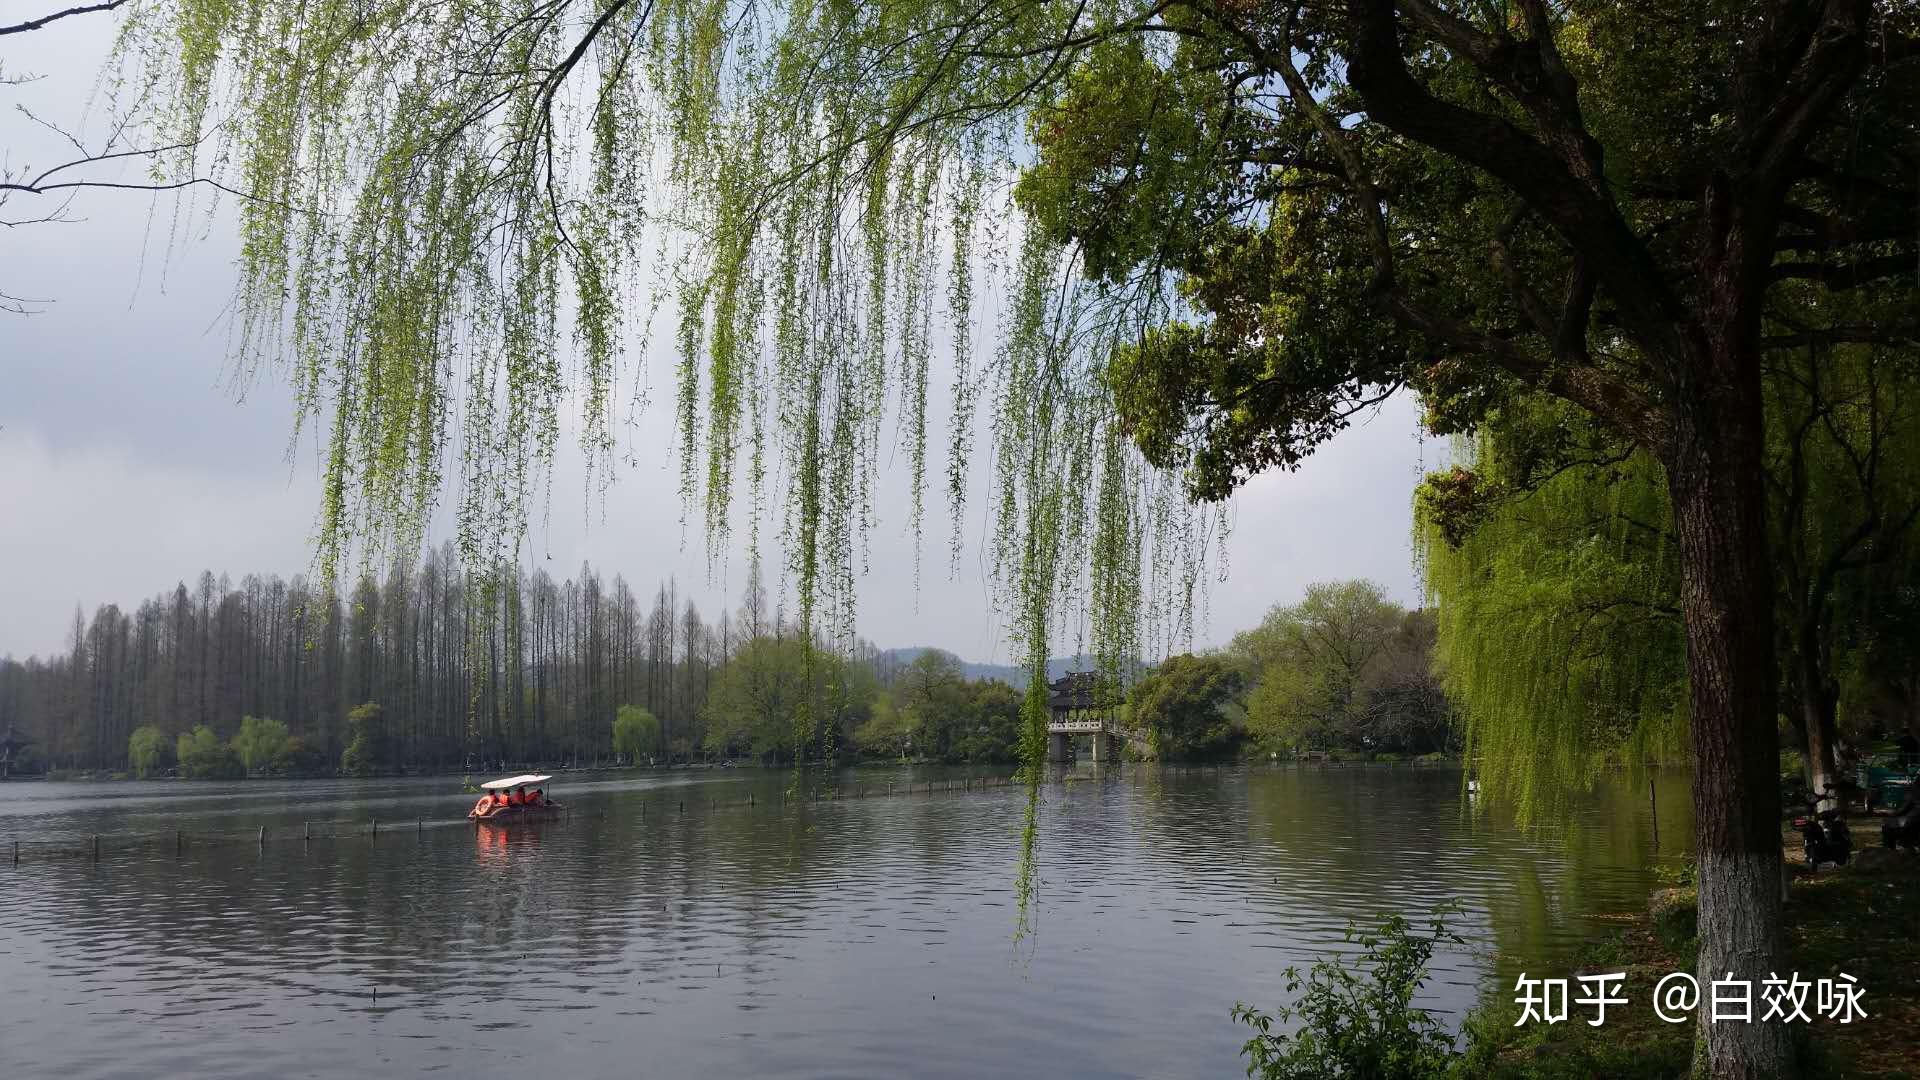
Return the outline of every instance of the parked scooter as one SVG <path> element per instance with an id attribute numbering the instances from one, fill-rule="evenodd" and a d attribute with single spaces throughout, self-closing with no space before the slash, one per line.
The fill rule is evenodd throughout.
<path id="1" fill-rule="evenodd" d="M 1851 835 L 1837 793 L 1829 789 L 1821 794 L 1811 794 L 1807 797 L 1808 815 L 1794 818 L 1793 825 L 1801 831 L 1808 868 L 1816 871 L 1821 863 L 1845 865 L 1850 858 L 1852 847 Z M 1823 811 L 1818 809 L 1820 803 L 1827 800 L 1836 800 L 1836 806 Z"/>

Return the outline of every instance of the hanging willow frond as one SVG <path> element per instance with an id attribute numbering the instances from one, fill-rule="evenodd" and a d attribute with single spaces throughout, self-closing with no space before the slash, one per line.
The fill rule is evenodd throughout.
<path id="1" fill-rule="evenodd" d="M 1500 444 L 1485 436 L 1464 451 L 1470 464 L 1428 478 L 1416 499 L 1415 543 L 1438 624 L 1436 655 L 1448 696 L 1466 719 L 1466 747 L 1487 801 L 1510 804 L 1523 822 L 1562 816 L 1576 794 L 1589 790 L 1603 762 L 1675 760 L 1686 735 L 1685 649 L 1677 609 L 1678 553 L 1668 534 L 1670 515 L 1663 474 L 1644 453 L 1559 472 L 1522 494 L 1483 493 L 1484 504 L 1467 511 L 1474 476 L 1504 472 Z"/>
<path id="2" fill-rule="evenodd" d="M 282 364 L 297 389 L 301 420 L 326 432 L 317 571 L 330 582 L 355 554 L 368 562 L 415 549 L 449 489 L 464 555 L 476 566 L 512 563 L 569 425 L 594 483 L 610 476 L 623 390 L 648 340 L 643 312 L 674 308 L 674 445 L 687 521 L 699 523 L 711 561 L 726 552 L 744 482 L 751 550 L 771 495 L 804 640 L 850 644 L 889 418 L 896 418 L 912 492 L 904 519 L 919 546 L 929 472 L 929 384 L 938 369 L 952 371 L 944 482 L 957 561 L 981 400 L 992 404 L 993 496 L 989 570 L 1022 654 L 1042 673 L 1051 641 L 1090 620 L 1095 656 L 1118 677 L 1144 646 L 1186 634 L 1209 532 L 1188 519 L 1180 483 L 1147 466 L 1115 425 L 1101 367 L 1147 306 L 1167 309 L 1163 287 L 1094 294 L 1073 272 L 1073 255 L 1028 227 L 1012 196 L 1027 112 L 1055 92 L 1074 57 L 1096 38 L 1138 31 L 1155 12 L 1102 4 L 981 9 L 942 0 L 869 6 L 693 0 L 326 0 L 290 6 L 255 0 L 136 1 L 117 51 L 116 78 L 149 92 L 180 149 L 166 168 L 218 177 L 243 193 L 235 352 L 244 365 Z M 1028 712 L 1030 762 L 1040 760 L 1043 701 Z M 977 322 L 1000 319 L 992 356 L 979 356 Z M 1143 613 L 1173 628 L 1143 636 Z"/>

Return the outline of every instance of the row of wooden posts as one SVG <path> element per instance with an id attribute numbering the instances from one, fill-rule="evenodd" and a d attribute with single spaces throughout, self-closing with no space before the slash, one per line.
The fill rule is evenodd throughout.
<path id="1" fill-rule="evenodd" d="M 87 849 L 94 861 L 99 861 L 101 846 L 101 833 L 90 834 Z M 175 829 L 174 834 L 176 855 L 183 853 L 186 846 L 185 830 Z M 18 838 L 13 838 L 11 848 L 11 861 L 13 865 L 19 865 L 21 843 Z M 257 827 L 255 834 L 257 845 L 263 848 L 267 838 L 268 826 L 262 825 Z M 312 821 L 305 821 L 303 825 L 303 844 L 310 844 L 312 839 Z M 379 819 L 375 818 L 370 821 L 369 837 L 377 840 Z M 424 819 L 416 819 L 416 832 L 424 832 Z"/>
<path id="2" fill-rule="evenodd" d="M 954 790 L 952 780 L 905 785 L 902 791 L 896 792 L 896 784 L 888 784 L 884 792 L 874 788 L 854 788 L 852 795 L 845 795 L 837 788 L 829 792 L 815 791 L 810 799 L 798 800 L 808 802 L 836 801 L 874 797 L 878 795 L 908 794 L 923 791 L 929 794 L 936 792 L 950 792 Z M 1013 781 L 1011 777 L 962 778 L 962 791 L 985 790 L 991 787 L 1005 787 Z M 726 805 L 742 805 L 709 798 L 709 810 Z M 757 807 L 757 794 L 750 792 L 745 804 L 750 807 Z M 789 796 L 783 791 L 777 804 L 783 808 L 789 803 Z M 685 813 L 686 801 L 682 799 L 677 802 L 678 812 Z M 647 803 L 641 803 L 641 818 L 645 817 Z"/>

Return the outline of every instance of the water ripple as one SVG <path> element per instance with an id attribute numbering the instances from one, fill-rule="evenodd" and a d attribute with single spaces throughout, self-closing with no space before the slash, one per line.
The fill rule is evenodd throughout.
<path id="1" fill-rule="evenodd" d="M 1139 772 L 1044 788 L 1032 936 L 1016 941 L 1015 886 L 1023 792 L 1008 788 L 783 804 L 784 774 L 604 779 L 566 786 L 573 817 L 501 831 L 459 824 L 464 805 L 448 780 L 230 785 L 0 785 L 0 822 L 33 843 L 140 834 L 149 840 L 104 846 L 103 858 L 37 857 L 3 868 L 9 902 L 0 908 L 0 970 L 35 987 L 0 1015 L 0 1064 L 18 1076 L 332 1076 L 451 1070 L 463 1075 L 967 1076 L 1019 1071 L 1083 1077 L 1237 1075 L 1240 1032 L 1226 1019 L 1233 1002 L 1278 1003 L 1286 967 L 1342 950 L 1349 920 L 1458 901 L 1469 946 L 1441 953 L 1427 999 L 1456 1016 L 1473 1004 L 1495 966 L 1565 962 L 1593 915 L 1632 909 L 1644 900 L 1652 851 L 1644 806 L 1603 786 L 1587 817 L 1563 836 L 1537 837 L 1463 813 L 1457 774 L 1434 770 Z M 392 822 L 374 839 L 343 825 L 303 844 L 303 821 L 365 821 Z M 882 790 L 893 778 L 868 772 L 849 785 Z M 167 839 L 178 828 L 191 839 L 179 854 Z M 1670 841 L 1685 824 L 1662 821 Z"/>

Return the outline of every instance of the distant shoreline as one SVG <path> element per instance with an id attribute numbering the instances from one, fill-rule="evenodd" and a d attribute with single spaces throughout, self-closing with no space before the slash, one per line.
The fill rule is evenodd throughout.
<path id="1" fill-rule="evenodd" d="M 794 763 L 731 762 L 727 763 L 686 763 L 669 766 L 613 765 L 574 767 L 552 764 L 511 764 L 486 770 L 458 769 L 382 772 L 356 776 L 339 773 L 295 773 L 230 777 L 134 776 L 127 772 L 98 770 L 51 770 L 42 774 L 1 776 L 0 782 L 51 782 L 96 783 L 176 781 L 190 783 L 230 783 L 244 781 L 391 779 L 443 777 L 469 778 L 485 772 L 546 771 L 556 775 L 662 773 L 737 769 L 757 771 L 791 770 Z M 1216 761 L 1127 761 L 1118 768 L 1156 767 L 1178 769 L 1225 768 L 1409 768 L 1464 767 L 1464 758 L 1451 754 L 1404 756 L 1385 754 L 1365 757 L 1349 753 L 1331 753 L 1322 755 L 1308 754 L 1275 758 L 1251 758 Z M 956 770 L 1006 768 L 1016 762 L 939 762 L 928 759 L 902 760 L 855 760 L 827 766 L 833 770 L 904 767 Z"/>

